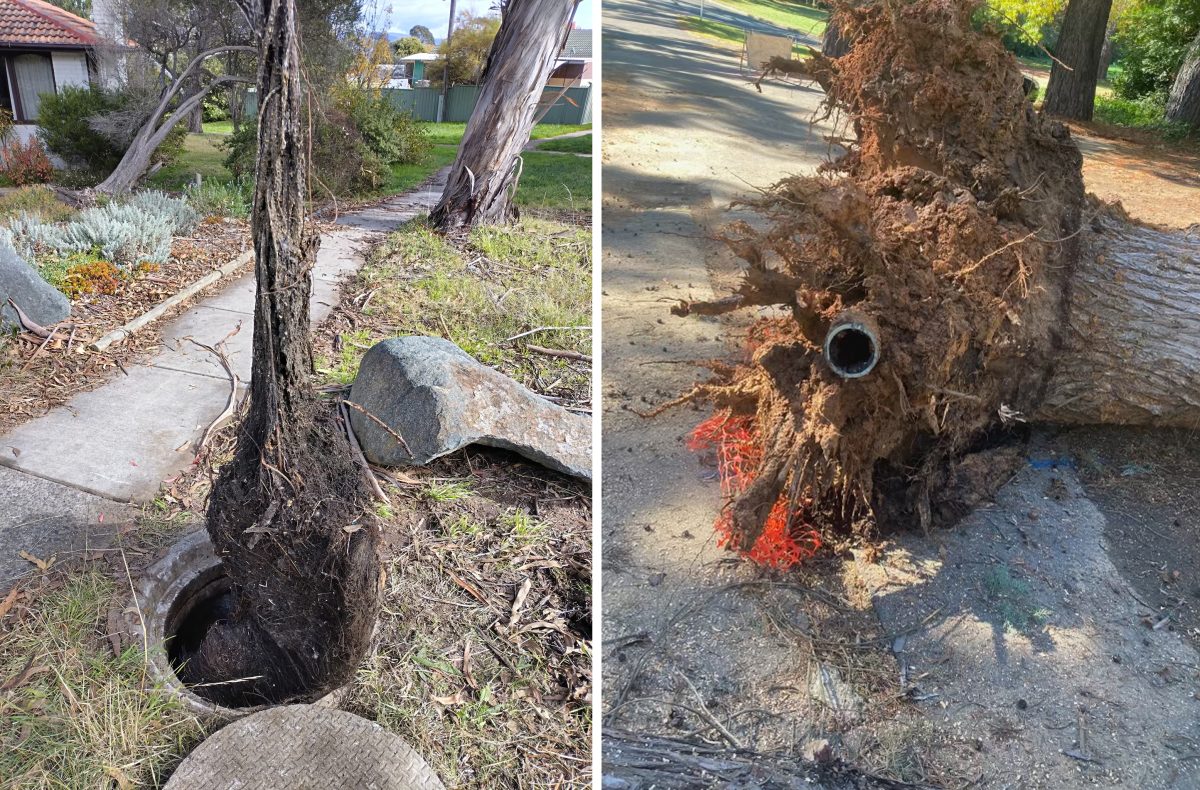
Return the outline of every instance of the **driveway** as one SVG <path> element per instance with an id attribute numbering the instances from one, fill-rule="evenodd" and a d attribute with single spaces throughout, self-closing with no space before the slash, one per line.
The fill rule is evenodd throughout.
<path id="1" fill-rule="evenodd" d="M 606 725 L 618 729 L 655 729 L 664 712 L 646 699 L 681 693 L 679 703 L 696 705 L 685 686 L 679 693 L 676 671 L 683 667 L 706 700 L 769 709 L 783 703 L 770 689 L 782 674 L 793 674 L 806 658 L 792 649 L 781 649 L 736 595 L 703 612 L 703 626 L 677 616 L 680 609 L 733 581 L 754 577 L 758 569 L 715 547 L 712 526 L 721 505 L 718 483 L 683 444 L 687 434 L 705 415 L 686 407 L 649 419 L 637 415 L 686 391 L 705 374 L 698 361 L 732 357 L 739 347 L 739 319 L 675 318 L 668 309 L 679 298 L 709 298 L 730 281 L 739 267 L 710 236 L 739 215 L 727 209 L 731 200 L 793 172 L 812 172 L 829 152 L 829 127 L 809 124 L 823 94 L 810 86 L 768 82 L 760 95 L 739 72 L 737 50 L 680 30 L 675 20 L 686 3 L 612 0 L 604 4 L 603 267 L 603 573 Z M 760 748 L 792 734 L 788 719 L 756 739 Z"/>

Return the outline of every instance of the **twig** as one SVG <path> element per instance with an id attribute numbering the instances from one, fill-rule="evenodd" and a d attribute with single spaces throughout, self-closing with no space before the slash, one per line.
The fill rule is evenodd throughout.
<path id="1" fill-rule="evenodd" d="M 351 408 L 357 410 L 382 428 L 392 436 L 404 449 L 410 456 L 414 455 L 402 436 L 391 427 L 360 405 L 348 400 L 343 399 L 342 403 Z"/>
<path id="2" fill-rule="evenodd" d="M 533 352 L 549 356 L 571 359 L 591 363 L 592 361 L 592 356 L 569 350 L 555 349 L 543 347 L 531 344 L 526 344 L 525 348 Z"/>
<path id="3" fill-rule="evenodd" d="M 744 748 L 743 744 L 710 712 L 698 691 L 687 676 L 676 669 L 677 674 L 683 679 L 694 696 L 699 706 L 699 715 L 711 724 L 733 748 L 740 750 Z"/>
<path id="4" fill-rule="evenodd" d="M 390 506 L 390 501 L 370 467 L 364 455 L 351 425 L 345 400 L 339 402 L 339 409 L 342 415 L 346 432 L 351 446 L 352 452 L 375 496 L 379 500 Z"/>
<path id="5" fill-rule="evenodd" d="M 54 338 L 58 330 L 57 326 L 52 328 L 49 334 L 21 368 L 22 373 L 28 369 L 46 347 Z M 73 335 L 74 328 L 71 330 Z"/>
<path id="6" fill-rule="evenodd" d="M 193 454 L 199 456 L 212 434 L 232 416 L 236 408 L 237 392 L 240 381 L 237 375 L 233 372 L 227 356 L 222 349 L 226 341 L 240 331 L 240 321 L 236 328 L 214 346 L 210 346 L 202 343 L 189 336 L 187 340 L 215 355 L 228 375 L 231 385 L 231 391 L 225 408 L 208 426 L 194 447 Z"/>
<path id="7" fill-rule="evenodd" d="M 500 342 L 501 345 L 526 336 L 545 331 L 563 331 L 570 330 L 591 331 L 592 326 L 542 326 L 510 337 Z"/>

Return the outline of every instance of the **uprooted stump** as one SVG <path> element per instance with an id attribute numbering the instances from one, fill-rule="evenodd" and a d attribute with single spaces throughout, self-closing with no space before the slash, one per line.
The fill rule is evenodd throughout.
<path id="1" fill-rule="evenodd" d="M 766 231 L 735 223 L 724 240 L 748 265 L 738 292 L 710 302 L 680 304 L 675 314 L 715 314 L 755 305 L 784 305 L 792 316 L 757 328 L 752 357 L 741 365 L 716 367 L 717 376 L 680 400 L 707 401 L 735 417 L 753 416 L 761 449 L 755 471 L 730 503 L 731 542 L 745 553 L 755 546 L 780 502 L 788 503 L 795 519 L 858 531 L 891 524 L 930 525 L 955 521 L 1008 477 L 1004 467 L 972 455 L 1030 419 L 1193 426 L 1200 418 L 1200 319 L 1193 305 L 1200 290 L 1200 244 L 1194 237 L 1143 227 L 1084 193 L 1080 154 L 1064 126 L 1036 112 L 1025 97 L 1020 69 L 995 36 L 975 28 L 973 0 L 920 0 L 835 10 L 835 21 L 854 44 L 841 58 L 812 55 L 806 67 L 827 92 L 826 107 L 847 117 L 856 137 L 847 154 L 815 176 L 788 177 L 747 203 L 768 219 Z"/>

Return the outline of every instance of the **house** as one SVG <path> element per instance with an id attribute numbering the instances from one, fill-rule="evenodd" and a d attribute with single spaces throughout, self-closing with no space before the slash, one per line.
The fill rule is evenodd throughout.
<path id="1" fill-rule="evenodd" d="M 556 61 L 555 67 L 547 81 L 547 87 L 565 87 L 577 85 L 584 87 L 590 86 L 592 79 L 592 29 L 571 29 Z"/>
<path id="2" fill-rule="evenodd" d="M 441 60 L 441 55 L 434 53 L 416 53 L 399 59 L 398 64 L 403 70 L 403 78 L 408 80 L 410 84 L 405 87 L 429 87 L 429 72 L 435 61 Z"/>
<path id="3" fill-rule="evenodd" d="M 0 106 L 12 113 L 15 132 L 23 141 L 36 134 L 40 96 L 71 86 L 87 87 L 96 77 L 96 64 L 91 52 L 105 41 L 93 22 L 70 13 L 42 0 L 0 0 L 0 60 L 3 64 L 4 79 L 0 80 Z"/>

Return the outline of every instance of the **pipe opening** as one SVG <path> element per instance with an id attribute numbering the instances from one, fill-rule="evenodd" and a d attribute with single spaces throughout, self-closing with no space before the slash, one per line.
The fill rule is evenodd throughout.
<path id="1" fill-rule="evenodd" d="M 825 343 L 824 356 L 831 369 L 842 378 L 858 378 L 866 375 L 877 365 L 879 354 L 879 343 L 873 331 L 864 324 L 857 322 L 847 322 L 833 325 L 827 334 Z"/>

